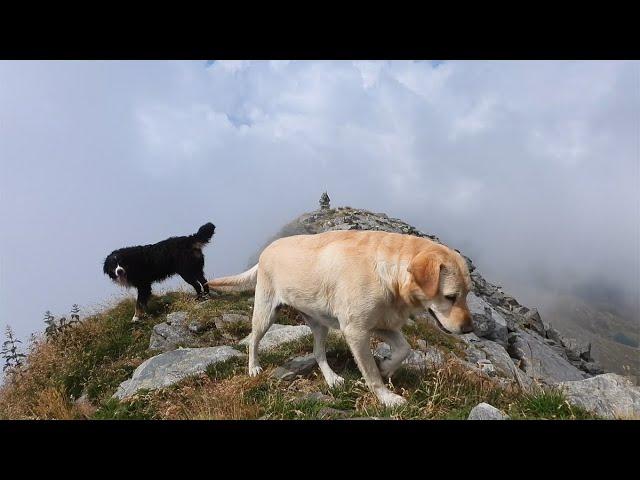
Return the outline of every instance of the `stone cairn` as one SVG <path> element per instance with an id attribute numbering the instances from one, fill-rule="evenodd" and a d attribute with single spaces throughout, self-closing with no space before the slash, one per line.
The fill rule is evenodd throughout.
<path id="1" fill-rule="evenodd" d="M 322 193 L 322 195 L 319 202 L 321 211 L 322 210 L 326 210 L 330 209 L 330 199 L 326 191 Z"/>

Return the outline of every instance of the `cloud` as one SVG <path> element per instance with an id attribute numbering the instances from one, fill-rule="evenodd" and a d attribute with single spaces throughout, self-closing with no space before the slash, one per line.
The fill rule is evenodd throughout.
<path id="1" fill-rule="evenodd" d="M 565 286 L 586 278 L 600 278 L 626 291 L 638 290 L 640 204 L 637 137 L 640 107 L 639 62 L 317 62 L 218 61 L 204 62 L 0 62 L 0 105 L 1 213 L 4 224 L 12 226 L 0 236 L 1 258 L 2 317 L 24 333 L 39 327 L 40 313 L 47 309 L 63 312 L 73 303 L 94 303 L 118 292 L 102 275 L 98 264 L 110 250 L 124 245 L 153 242 L 171 235 L 188 234 L 209 219 L 218 225 L 217 237 L 207 251 L 207 276 L 232 273 L 244 268 L 249 255 L 293 216 L 316 207 L 320 193 L 327 189 L 334 205 L 351 205 L 389 213 L 436 235 L 471 256 L 484 274 L 516 293 L 530 282 L 551 278 L 550 286 Z M 43 287 L 34 295 L 34 282 Z"/>

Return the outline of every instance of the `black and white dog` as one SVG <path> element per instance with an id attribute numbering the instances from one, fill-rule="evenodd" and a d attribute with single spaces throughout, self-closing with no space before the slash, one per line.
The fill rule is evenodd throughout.
<path id="1" fill-rule="evenodd" d="M 127 247 L 113 251 L 105 260 L 103 270 L 113 281 L 124 287 L 137 287 L 138 294 L 134 316 L 131 321 L 138 321 L 144 310 L 151 295 L 151 284 L 163 280 L 173 275 L 178 274 L 196 290 L 198 297 L 209 294 L 209 288 L 203 272 L 204 260 L 202 249 L 209 242 L 215 231 L 215 225 L 208 223 L 200 227 L 196 234 L 188 236 L 174 237 L 150 245 Z"/>

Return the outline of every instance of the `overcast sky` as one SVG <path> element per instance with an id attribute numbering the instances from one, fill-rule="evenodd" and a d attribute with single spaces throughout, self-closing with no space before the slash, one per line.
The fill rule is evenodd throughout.
<path id="1" fill-rule="evenodd" d="M 291 218 L 316 208 L 322 190 L 328 190 L 333 206 L 348 205 L 385 213 L 405 220 L 469 255 L 487 279 L 501 284 L 516 297 L 530 284 L 569 288 L 582 281 L 603 282 L 627 294 L 638 293 L 640 264 L 640 62 L 482 62 L 130 62 L 0 62 L 0 327 L 10 323 L 22 339 L 43 327 L 42 312 L 66 313 L 74 302 L 87 311 L 124 293 L 101 272 L 103 258 L 116 247 L 157 242 L 169 236 L 191 234 L 207 221 L 215 222 L 218 231 L 206 253 L 206 277 L 241 272 L 256 249 Z M 177 279 L 164 286 L 185 285 Z"/>

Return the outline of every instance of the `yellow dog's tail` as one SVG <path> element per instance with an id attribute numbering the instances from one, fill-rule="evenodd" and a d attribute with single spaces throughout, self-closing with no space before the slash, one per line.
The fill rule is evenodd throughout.
<path id="1" fill-rule="evenodd" d="M 258 264 L 257 264 L 250 269 L 240 274 L 233 276 L 223 277 L 211 280 L 207 282 L 208 286 L 216 290 L 227 291 L 246 291 L 255 289 L 257 280 Z"/>

